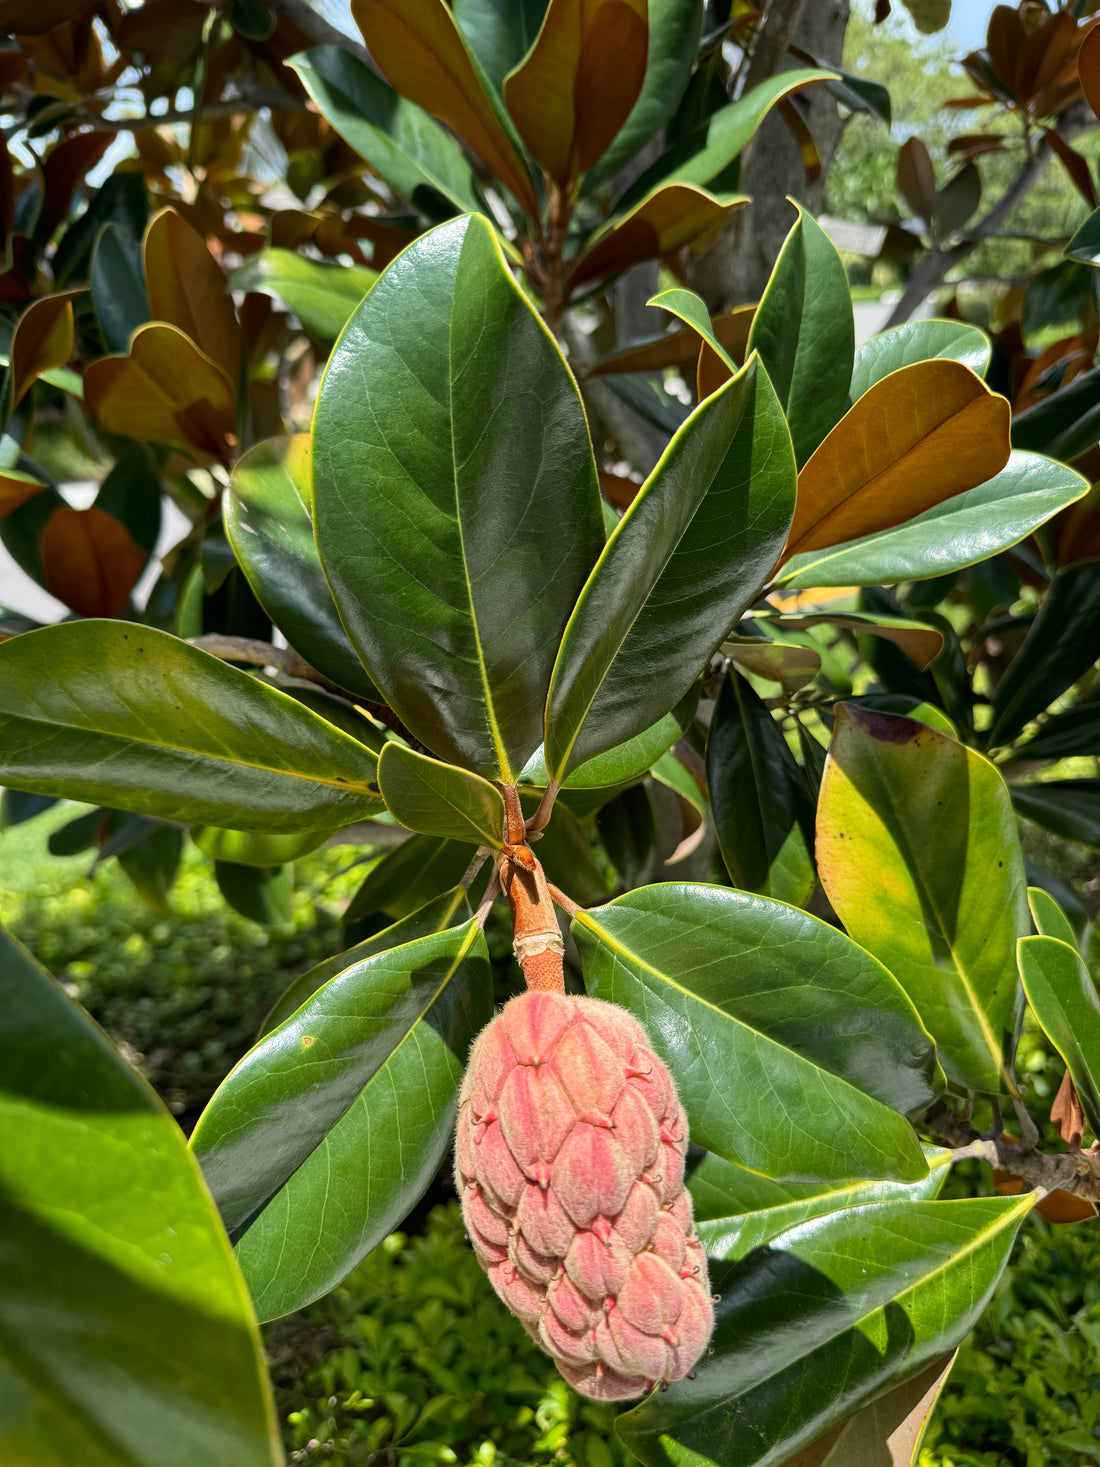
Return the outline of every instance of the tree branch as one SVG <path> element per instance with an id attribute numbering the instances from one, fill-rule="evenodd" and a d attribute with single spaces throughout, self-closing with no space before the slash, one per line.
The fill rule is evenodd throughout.
<path id="1" fill-rule="evenodd" d="M 953 1148 L 956 1160 L 972 1157 L 981 1160 L 992 1168 L 1018 1177 L 1042 1195 L 1058 1189 L 1100 1204 L 1100 1150 L 1095 1147 L 1088 1151 L 1070 1150 L 1055 1156 L 976 1133 L 967 1122 L 941 1103 L 928 1114 L 926 1123 L 933 1134 Z"/>
<path id="2" fill-rule="evenodd" d="M 771 0 L 753 46 L 750 64 L 746 75 L 743 93 L 774 75 L 779 69 L 803 10 L 805 0 Z"/>
<path id="3" fill-rule="evenodd" d="M 307 0 L 265 0 L 268 9 L 283 18 L 302 32 L 317 45 L 332 44 L 354 55 L 377 73 L 377 69 L 362 43 L 353 40 L 314 11 Z"/>

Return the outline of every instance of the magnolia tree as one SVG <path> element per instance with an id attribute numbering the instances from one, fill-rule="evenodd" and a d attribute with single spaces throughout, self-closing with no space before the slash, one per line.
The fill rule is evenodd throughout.
<path id="1" fill-rule="evenodd" d="M 575 226 L 576 201 L 652 88 L 669 87 L 629 141 L 647 144 L 677 100 L 647 39 L 645 3 L 552 1 L 534 43 L 490 69 L 449 20 L 429 37 L 395 7 L 365 0 L 357 8 L 373 56 L 398 88 L 433 76 L 441 109 L 510 190 L 525 233 L 459 198 L 391 260 L 348 316 L 319 385 L 311 431 L 238 444 L 251 380 L 231 299 L 201 239 L 171 210 L 155 217 L 136 257 L 162 313 L 84 371 L 83 396 L 105 434 L 185 452 L 220 486 L 226 553 L 286 645 L 220 631 L 189 640 L 187 595 L 173 630 L 133 611 L 10 633 L 0 646 L 0 779 L 27 797 L 79 799 L 127 821 L 148 873 L 176 861 L 182 836 L 255 884 L 348 826 L 408 834 L 370 870 L 346 914 L 347 947 L 292 983 L 198 1122 L 190 1143 L 87 1018 L 14 942 L 4 941 L 4 1299 L 5 1443 L 14 1462 L 271 1464 L 279 1455 L 256 1327 L 324 1295 L 401 1221 L 451 1157 L 471 1243 L 499 1295 L 582 1394 L 624 1403 L 615 1430 L 643 1463 L 752 1467 L 915 1460 L 923 1423 L 1029 1212 L 1086 1220 L 1099 1198 L 1100 1011 L 1072 917 L 1026 876 L 1014 806 L 1049 823 L 1091 796 L 1079 780 L 1008 787 L 1001 770 L 1096 749 L 1096 707 L 1080 696 L 1100 619 L 1094 564 L 1059 565 L 1046 526 L 1084 500 L 1089 481 L 1057 460 L 1012 445 L 1010 404 L 989 386 L 990 342 L 974 325 L 935 318 L 885 332 L 857 350 L 844 265 L 815 221 L 799 212 L 758 307 L 718 323 L 680 286 L 658 296 L 699 399 L 672 422 L 645 482 L 609 481 L 562 338 L 575 288 L 625 268 L 632 205 L 597 239 Z M 980 650 L 993 638 L 932 609 L 978 565 L 1014 551 L 1043 589 L 1037 611 L 1017 614 L 996 682 Z M 1026 1006 L 1067 1068 L 1053 1115 L 1063 1139 L 1041 1145 L 1014 1063 Z M 709 181 L 714 123 L 652 164 L 639 212 L 684 176 Z M 515 993 L 496 1017 L 485 924 L 511 919 Z M 1004 1195 L 938 1195 L 957 1160 L 997 1167 Z M 847 686 L 837 639 L 857 636 L 877 686 Z M 164 407 L 185 370 L 223 390 Z M 27 506 L 55 492 L 21 467 Z M 403 111 L 396 150 L 426 137 Z M 860 608 L 835 608 L 836 589 L 865 588 Z M 604 24 L 617 46 L 580 48 Z M 589 55 L 617 58 L 589 78 Z"/>

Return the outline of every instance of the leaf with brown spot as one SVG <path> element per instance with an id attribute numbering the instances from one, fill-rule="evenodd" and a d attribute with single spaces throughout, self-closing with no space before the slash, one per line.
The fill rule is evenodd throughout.
<path id="1" fill-rule="evenodd" d="M 632 110 L 645 78 L 649 37 L 647 0 L 552 0 L 534 45 L 523 61 L 504 79 L 503 94 L 509 111 L 535 160 L 566 191 L 604 154 Z"/>
<path id="2" fill-rule="evenodd" d="M 227 455 L 227 442 L 234 429 L 236 397 L 227 375 L 177 327 L 157 322 L 139 328 L 133 335 L 128 355 L 100 358 L 87 369 L 84 379 L 85 400 L 91 414 L 107 430 L 139 441 L 169 444 L 223 462 Z"/>
<path id="3" fill-rule="evenodd" d="M 567 283 L 567 289 L 601 276 L 616 274 L 640 262 L 665 256 L 689 245 L 699 252 L 712 242 L 733 209 L 748 202 L 744 196 L 720 198 L 699 187 L 683 184 L 670 184 L 658 188 L 621 219 L 612 221 L 596 235 L 574 265 Z"/>
<path id="4" fill-rule="evenodd" d="M 505 125 L 493 107 L 449 8 L 440 0 L 352 0 L 352 14 L 377 65 L 397 92 L 456 130 L 493 173 L 507 185 L 530 217 L 538 218 L 538 200 L 526 166 Z"/>
<path id="5" fill-rule="evenodd" d="M 73 298 L 81 293 L 81 288 L 43 297 L 30 304 L 17 323 L 12 338 L 10 352 L 12 395 L 12 408 L 16 406 L 36 379 L 46 371 L 65 365 L 71 359 L 74 343 Z"/>
<path id="6" fill-rule="evenodd" d="M 4 518 L 22 504 L 48 488 L 43 482 L 13 469 L 0 470 L 0 519 Z"/>
<path id="7" fill-rule="evenodd" d="M 146 230 L 143 248 L 150 309 L 154 320 L 166 322 L 186 334 L 208 358 L 221 367 L 232 384 L 238 381 L 241 364 L 241 337 L 226 278 L 201 237 L 174 209 L 168 208 L 156 215 Z"/>
<path id="8" fill-rule="evenodd" d="M 80 511 L 66 506 L 52 514 L 42 534 L 39 554 L 48 590 L 72 610 L 85 617 L 118 617 L 124 609 L 130 593 L 144 569 L 148 554 L 136 542 L 124 524 L 114 516 L 94 506 Z"/>
<path id="9" fill-rule="evenodd" d="M 1005 467 L 1010 453 L 1010 404 L 990 391 L 974 373 L 958 362 L 942 359 L 908 365 L 880 380 L 864 393 L 806 463 L 800 474 L 794 519 L 783 557 L 864 537 L 900 524 L 954 496 L 991 479 Z"/>

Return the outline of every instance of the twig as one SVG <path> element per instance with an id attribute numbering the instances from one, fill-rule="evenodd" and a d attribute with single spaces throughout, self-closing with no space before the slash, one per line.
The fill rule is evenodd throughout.
<path id="1" fill-rule="evenodd" d="M 474 919 L 479 927 L 483 929 L 490 910 L 496 898 L 500 894 L 502 889 L 499 871 L 494 869 L 487 886 L 482 901 L 474 915 Z"/>
<path id="2" fill-rule="evenodd" d="M 584 909 L 553 884 L 548 882 L 547 886 L 554 904 L 562 909 L 571 919 Z"/>
<path id="3" fill-rule="evenodd" d="M 992 1168 L 1016 1176 L 1044 1195 L 1058 1189 L 1100 1204 L 1100 1151 L 1095 1147 L 1088 1152 L 1070 1151 L 1053 1156 L 1028 1147 L 978 1133 L 942 1103 L 929 1112 L 926 1123 L 935 1136 L 954 1148 L 955 1160 L 971 1157 L 981 1160 Z"/>
<path id="4" fill-rule="evenodd" d="M 528 836 L 543 831 L 548 823 L 559 791 L 559 786 L 554 780 L 550 780 L 537 808 L 533 815 L 526 821 L 525 826 Z"/>
<path id="5" fill-rule="evenodd" d="M 298 98 L 287 92 L 271 88 L 257 88 L 243 93 L 237 98 L 225 98 L 203 104 L 201 118 L 238 115 L 265 108 L 284 111 L 304 111 L 306 105 Z M 194 121 L 194 111 L 168 111 L 158 114 L 148 113 L 132 118 L 105 118 L 88 108 L 81 111 L 81 119 L 99 130 L 117 133 L 135 133 L 166 125 L 191 125 Z"/>
<path id="6" fill-rule="evenodd" d="M 490 854 L 489 847 L 479 846 L 462 877 L 459 884 L 463 889 L 468 891 Z"/>
<path id="7" fill-rule="evenodd" d="M 289 647 L 281 648 L 260 640 L 212 633 L 189 639 L 189 644 L 222 660 L 247 663 L 251 665 L 273 667 L 287 676 L 313 683 L 346 698 L 342 690 L 330 683 L 296 652 Z"/>

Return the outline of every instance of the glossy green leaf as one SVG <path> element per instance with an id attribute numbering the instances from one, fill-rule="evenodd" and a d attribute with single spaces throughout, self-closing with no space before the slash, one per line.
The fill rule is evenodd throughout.
<path id="1" fill-rule="evenodd" d="M 839 704 L 818 806 L 816 855 L 825 892 L 852 937 L 887 966 L 906 990 L 937 1042 L 940 1059 L 950 1079 L 978 1091 L 1016 1090 L 1005 1064 L 1020 1010 L 1014 944 L 1029 928 L 1023 860 L 1009 794 L 999 772 L 982 756 L 924 724 L 851 704 Z"/>
<path id="2" fill-rule="evenodd" d="M 320 847 L 332 832 L 325 831 L 309 831 L 289 833 L 249 832 L 210 826 L 194 826 L 191 831 L 192 840 L 201 851 L 212 859 L 244 866 L 271 867 L 295 860 Z"/>
<path id="3" fill-rule="evenodd" d="M 388 810 L 405 828 L 439 837 L 499 848 L 502 842 L 505 817 L 504 799 L 497 788 L 479 776 L 420 754 L 403 745 L 391 741 L 385 745 L 379 760 L 379 782 Z"/>
<path id="4" fill-rule="evenodd" d="M 683 697 L 729 629 L 756 598 L 784 542 L 794 505 L 795 469 L 789 434 L 768 378 L 755 359 L 696 409 L 674 438 L 616 528 L 581 595 L 562 639 L 548 699 L 546 761 L 555 778 L 647 729 Z"/>
<path id="5" fill-rule="evenodd" d="M 675 708 L 633 738 L 577 766 L 565 780 L 563 788 L 569 790 L 595 789 L 617 785 L 642 776 L 679 738 L 692 722 L 699 700 L 698 686 L 691 689 Z M 520 784 L 545 790 L 549 778 L 546 768 L 544 750 L 541 745 L 520 774 Z"/>
<path id="6" fill-rule="evenodd" d="M 499 92 L 506 74 L 516 68 L 534 43 L 547 8 L 548 0 L 454 0 L 453 13 L 470 52 L 477 58 L 486 77 Z"/>
<path id="7" fill-rule="evenodd" d="M 329 680 L 370 701 L 382 700 L 351 646 L 338 615 L 319 560 L 310 511 L 311 494 L 308 434 L 298 434 L 259 443 L 237 460 L 223 504 L 224 526 L 229 543 L 256 597 L 295 650 Z"/>
<path id="8" fill-rule="evenodd" d="M 836 73 L 814 69 L 782 71 L 756 86 L 737 100 L 715 111 L 706 121 L 679 140 L 633 182 L 616 204 L 617 211 L 628 208 L 661 183 L 677 181 L 704 185 L 724 172 L 750 141 L 773 106 L 793 93 L 816 82 L 832 79 Z"/>
<path id="9" fill-rule="evenodd" d="M 960 362 L 983 379 L 989 365 L 991 349 L 988 337 L 977 327 L 955 320 L 926 319 L 908 322 L 874 336 L 856 349 L 851 384 L 852 401 L 860 397 L 876 382 L 902 368 L 921 361 L 944 358 Z"/>
<path id="10" fill-rule="evenodd" d="M 139 842 L 117 853 L 118 863 L 138 894 L 148 907 L 159 915 L 166 915 L 170 911 L 168 897 L 177 876 L 182 855 L 183 835 L 177 828 L 160 825 Z"/>
<path id="11" fill-rule="evenodd" d="M 1045 719 L 1034 736 L 1016 750 L 1017 756 L 1027 759 L 1058 759 L 1075 756 L 1100 756 L 1100 702 L 1078 705 Z"/>
<path id="12" fill-rule="evenodd" d="M 372 753 L 284 694 L 161 631 L 124 622 L 92 620 L 55 625 L 0 643 L 0 778 L 20 788 L 103 804 L 157 817 L 263 831 L 328 830 L 375 813 L 382 805 L 375 788 L 376 760 Z"/>
<path id="13" fill-rule="evenodd" d="M 345 911 L 344 922 L 349 929 L 366 918 L 382 913 L 394 920 L 408 916 L 434 897 L 456 885 L 463 876 L 476 851 L 474 846 L 464 842 L 441 840 L 432 836 L 414 836 L 383 856 L 369 872 Z"/>
<path id="14" fill-rule="evenodd" d="M 590 193 L 610 182 L 664 126 L 679 103 L 690 78 L 701 34 L 705 7 L 701 0 L 648 0 L 649 49 L 645 76 L 640 94 L 625 122 L 610 146 L 585 177 L 581 192 Z"/>
<path id="15" fill-rule="evenodd" d="M 836 248 L 813 218 L 802 209 L 783 246 L 752 321 L 748 349 L 758 351 L 786 416 L 798 463 L 801 467 L 846 412 L 854 352 L 854 322 L 846 272 Z"/>
<path id="16" fill-rule="evenodd" d="M 782 895 L 772 881 L 772 870 L 789 836 L 798 824 L 812 832 L 813 807 L 803 774 L 777 721 L 744 677 L 731 670 L 723 683 L 709 728 L 706 759 L 707 777 L 719 846 L 727 872 L 736 887 L 770 897 Z"/>
<path id="17" fill-rule="evenodd" d="M 447 131 L 421 108 L 398 94 L 386 81 L 364 63 L 338 46 L 326 45 L 298 54 L 290 63 L 308 93 L 333 128 L 403 198 L 432 220 L 480 207 L 469 163 Z"/>
<path id="18" fill-rule="evenodd" d="M 645 303 L 651 308 L 662 309 L 679 318 L 694 330 L 698 335 L 720 358 L 733 375 L 738 371 L 736 363 L 715 332 L 711 316 L 702 298 L 692 291 L 681 288 L 672 288 L 653 297 Z"/>
<path id="19" fill-rule="evenodd" d="M 918 1112 L 931 1102 L 934 1060 L 931 1042 L 895 980 L 839 931 L 792 907 L 718 887 L 671 884 L 638 889 L 601 908 L 577 914 L 573 926 L 589 993 L 629 1009 L 646 1022 L 657 1053 L 674 1072 L 696 1144 L 769 1177 L 844 1181 L 870 1177 L 916 1180 L 927 1173 L 913 1130 L 897 1111 Z"/>
<path id="20" fill-rule="evenodd" d="M 287 249 L 267 248 L 251 256 L 233 274 L 230 282 L 232 289 L 264 294 L 282 302 L 294 313 L 307 331 L 326 343 L 335 341 L 355 308 L 377 279 L 379 272 L 362 266 L 338 264 L 312 259 Z"/>
<path id="21" fill-rule="evenodd" d="M 262 1349 L 246 1294 L 218 1219 L 176 1123 L 139 1074 L 123 1062 L 106 1036 L 21 947 L 0 933 L 0 1004 L 4 1013 L 0 1098 L 0 1217 L 4 1238 L 0 1294 L 0 1392 L 6 1404 L 0 1426 L 0 1457 L 14 1467 L 185 1467 L 191 1463 L 232 1463 L 236 1467 L 273 1467 L 282 1457 Z"/>
<path id="22" fill-rule="evenodd" d="M 1045 829 L 1064 838 L 1100 848 L 1100 779 L 1077 779 L 1035 783 L 1012 787 L 1012 800 L 1017 811 Z"/>
<path id="23" fill-rule="evenodd" d="M 1027 891 L 1029 907 L 1036 930 L 1041 935 L 1056 938 L 1067 943 L 1076 950 L 1078 946 L 1076 934 L 1072 924 L 1054 897 L 1041 887 L 1029 886 Z"/>
<path id="24" fill-rule="evenodd" d="M 257 1036 L 259 1040 L 291 1017 L 311 995 L 348 968 L 378 954 L 418 938 L 441 932 L 470 918 L 470 912 L 466 892 L 462 887 L 455 887 L 364 941 L 323 961 L 299 976 L 285 989 L 266 1015 Z"/>
<path id="25" fill-rule="evenodd" d="M 107 351 L 114 354 L 126 354 L 132 333 L 152 318 L 145 281 L 141 241 L 117 223 L 108 221 L 101 229 L 93 247 L 89 277 L 95 311 Z"/>
<path id="26" fill-rule="evenodd" d="M 946 574 L 985 559 L 1019 542 L 1087 491 L 1088 483 L 1071 469 L 1035 454 L 1013 451 L 1006 468 L 984 484 L 953 497 L 898 526 L 864 538 L 793 556 L 775 580 L 790 588 L 885 584 Z"/>
<path id="27" fill-rule="evenodd" d="M 472 1040 L 492 1015 L 492 985 L 484 936 L 472 920 L 458 928 L 416 940 L 353 965 L 316 993 L 286 1022 L 252 1049 L 221 1085 L 200 1120 L 191 1141 L 223 1217 L 234 1237 L 236 1253 L 261 1319 L 296 1310 L 334 1286 L 406 1215 L 435 1173 L 451 1142 L 458 1088 Z"/>
<path id="28" fill-rule="evenodd" d="M 711 1217 L 698 1223 L 698 1234 L 708 1256 L 730 1262 L 740 1261 L 755 1248 L 764 1246 L 788 1229 L 848 1208 L 893 1200 L 935 1200 L 946 1180 L 952 1154 L 945 1149 L 926 1146 L 925 1153 L 929 1168 L 927 1176 L 912 1182 L 881 1181 L 872 1179 L 816 1192 L 802 1197 L 764 1207 Z"/>
<path id="29" fill-rule="evenodd" d="M 574 602 L 603 540 L 596 471 L 579 392 L 554 340 L 512 278 L 488 221 L 473 215 L 427 233 L 391 264 L 353 317 L 331 357 L 318 397 L 313 436 L 314 516 L 322 562 L 353 645 L 391 706 L 421 743 L 445 760 L 511 782 L 541 741 L 543 711 L 555 652 Z"/>
<path id="30" fill-rule="evenodd" d="M 1084 561 L 1060 571 L 1048 587 L 1022 646 L 997 685 L 993 700 L 993 723 L 987 740 L 991 748 L 1008 741 L 1087 672 L 1095 661 L 1100 643 L 1100 566 L 1094 561 Z"/>
<path id="31" fill-rule="evenodd" d="M 597 818 L 597 829 L 604 848 L 620 878 L 622 887 L 629 890 L 652 881 L 660 864 L 656 827 L 652 805 L 644 785 L 638 784 L 620 793 L 600 809 Z"/>
<path id="32" fill-rule="evenodd" d="M 739 1262 L 712 1267 L 711 1280 L 721 1297 L 711 1348 L 692 1379 L 655 1394 L 616 1421 L 617 1432 L 647 1467 L 771 1467 L 813 1442 L 887 1388 L 940 1358 L 966 1335 L 991 1296 L 1020 1224 L 1034 1202 L 1030 1197 L 949 1201 L 895 1200 L 848 1209 L 792 1228 Z"/>
<path id="33" fill-rule="evenodd" d="M 292 918 L 291 900 L 292 888 L 292 877 L 290 866 L 262 867 L 238 864 L 223 859 L 214 862 L 214 874 L 220 893 L 231 908 L 246 919 L 265 926 L 278 926 L 288 924 Z"/>
<path id="34" fill-rule="evenodd" d="M 1019 970 L 1029 1004 L 1043 1030 L 1065 1061 L 1094 1137 L 1100 1138 L 1100 1000 L 1095 983 L 1070 934 L 1070 941 L 1047 935 L 1023 937 L 1018 946 Z"/>

